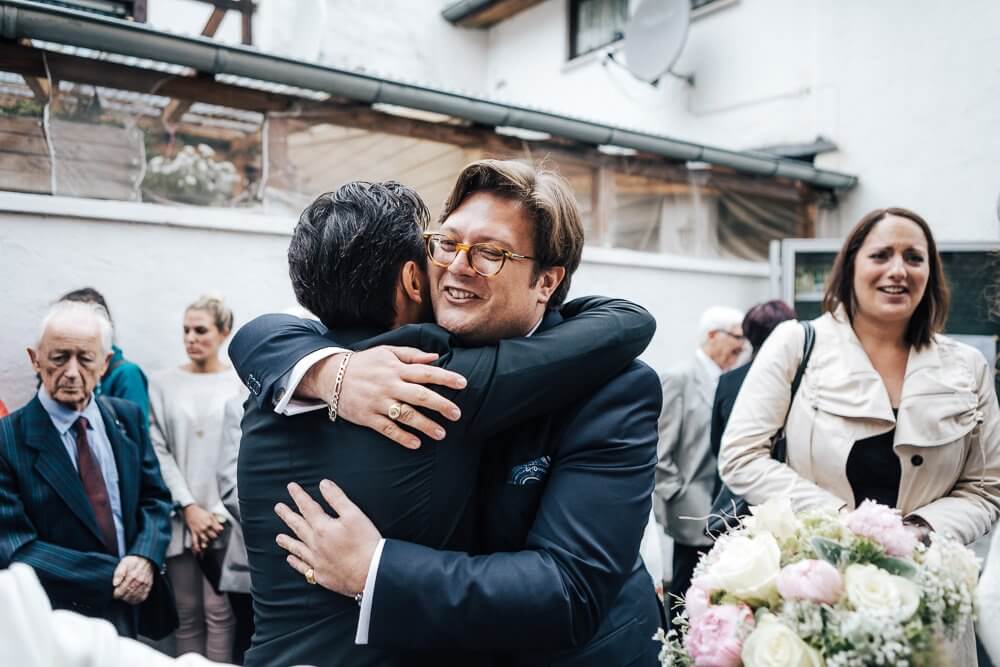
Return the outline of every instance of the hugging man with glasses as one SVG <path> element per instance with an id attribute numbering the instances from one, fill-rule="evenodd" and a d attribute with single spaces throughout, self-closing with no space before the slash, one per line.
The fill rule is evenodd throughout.
<path id="1" fill-rule="evenodd" d="M 650 639 L 660 623 L 658 601 L 638 554 L 652 491 L 660 392 L 655 373 L 633 359 L 650 340 L 654 324 L 647 312 L 625 301 L 592 298 L 563 303 L 584 242 L 578 209 L 567 184 L 555 174 L 517 162 L 485 160 L 465 167 L 445 205 L 440 232 L 421 236 L 427 213 L 414 192 L 396 184 L 352 184 L 318 199 L 300 218 L 289 252 L 290 272 L 298 299 L 327 326 L 279 315 L 263 316 L 242 328 L 229 349 L 235 365 L 255 396 L 247 404 L 238 481 L 253 583 L 257 631 L 246 664 L 477 664 L 656 665 L 657 644 Z M 448 417 L 444 430 L 429 417 L 432 410 Z M 438 324 L 407 325 L 430 317 L 428 301 Z M 439 394 L 423 384 L 443 385 Z"/>

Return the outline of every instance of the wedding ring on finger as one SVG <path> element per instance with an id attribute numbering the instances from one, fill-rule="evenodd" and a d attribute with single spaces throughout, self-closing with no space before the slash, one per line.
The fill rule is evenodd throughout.
<path id="1" fill-rule="evenodd" d="M 304 575 L 307 582 L 311 585 L 316 585 L 317 583 L 315 577 L 315 573 L 314 569 L 310 567 L 306 571 Z"/>
<path id="2" fill-rule="evenodd" d="M 403 406 L 399 403 L 393 403 L 389 408 L 387 415 L 390 419 L 394 421 L 398 420 L 403 410 Z"/>

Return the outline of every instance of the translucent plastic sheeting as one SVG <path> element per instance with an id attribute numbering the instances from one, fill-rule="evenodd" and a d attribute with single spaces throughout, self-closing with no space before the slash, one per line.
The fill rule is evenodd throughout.
<path id="1" fill-rule="evenodd" d="M 46 106 L 44 124 L 51 160 L 51 192 L 60 195 L 131 201 L 141 201 L 140 186 L 144 176 L 146 164 L 143 133 L 128 116 L 116 118 L 101 107 L 101 102 L 96 92 L 91 89 L 73 97 L 61 95 Z"/>

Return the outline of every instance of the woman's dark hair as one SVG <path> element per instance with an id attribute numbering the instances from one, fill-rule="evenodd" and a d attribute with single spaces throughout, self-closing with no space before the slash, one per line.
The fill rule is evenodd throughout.
<path id="1" fill-rule="evenodd" d="M 58 301 L 71 301 L 97 304 L 104 308 L 109 321 L 112 321 L 109 308 L 102 294 L 92 287 L 84 287 L 68 292 L 58 299 Z"/>
<path id="2" fill-rule="evenodd" d="M 396 315 L 394 303 L 398 278 L 403 265 L 411 259 L 423 267 L 427 264 L 422 234 L 429 224 L 429 212 L 421 198 L 414 190 L 393 181 L 376 183 L 357 181 L 345 184 L 333 192 L 322 194 L 302 213 L 293 233 L 288 252 L 289 274 L 298 303 L 315 314 L 328 328 L 366 326 L 387 329 L 393 325 Z"/>
<path id="3" fill-rule="evenodd" d="M 796 312 L 784 301 L 776 299 L 755 305 L 748 310 L 743 320 L 742 327 L 743 334 L 756 352 L 778 324 L 784 321 L 796 318 Z"/>
<path id="4" fill-rule="evenodd" d="M 940 256 L 932 233 L 928 224 L 921 216 L 905 208 L 892 207 L 874 210 L 863 217 L 850 232 L 835 260 L 822 304 L 823 312 L 833 312 L 842 305 L 852 323 L 856 310 L 856 300 L 853 286 L 856 257 L 867 236 L 876 225 L 888 216 L 900 217 L 912 221 L 921 228 L 927 241 L 928 249 L 929 275 L 924 295 L 911 317 L 904 335 L 905 341 L 918 349 L 930 343 L 934 334 L 941 332 L 947 320 L 950 298 Z"/>

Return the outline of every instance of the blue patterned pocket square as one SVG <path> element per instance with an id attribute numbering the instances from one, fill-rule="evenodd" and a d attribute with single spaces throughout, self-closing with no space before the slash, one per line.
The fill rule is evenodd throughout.
<path id="1" fill-rule="evenodd" d="M 507 480 L 508 484 L 519 486 L 532 484 L 536 484 L 544 480 L 549 471 L 551 459 L 548 455 L 512 467 Z"/>

